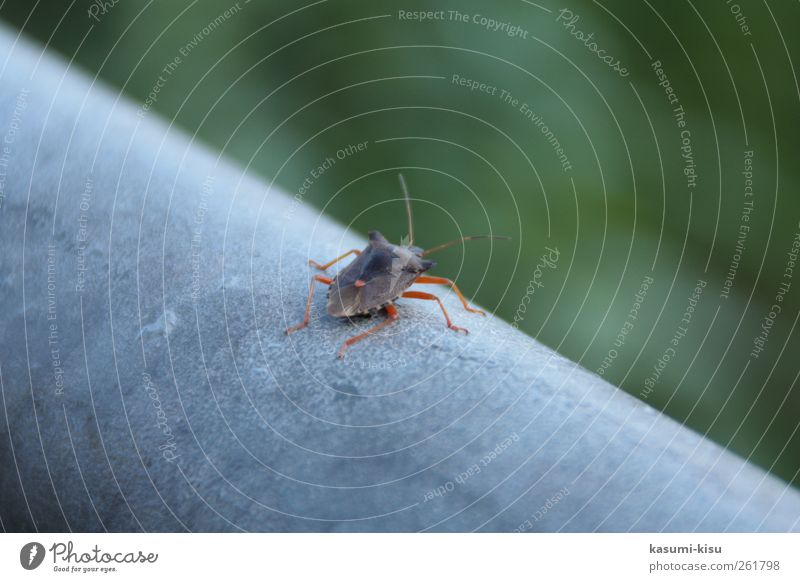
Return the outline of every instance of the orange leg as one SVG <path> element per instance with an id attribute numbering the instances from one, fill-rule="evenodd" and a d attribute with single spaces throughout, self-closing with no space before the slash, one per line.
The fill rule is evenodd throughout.
<path id="1" fill-rule="evenodd" d="M 353 249 L 338 257 L 325 264 L 320 264 L 313 260 L 309 260 L 309 264 L 314 267 L 320 270 L 325 270 L 337 262 L 343 259 L 352 254 L 360 255 L 361 251 L 357 249 Z"/>
<path id="2" fill-rule="evenodd" d="M 291 327 L 286 330 L 287 335 L 293 332 L 301 329 L 307 326 L 309 322 L 310 316 L 311 303 L 315 288 L 315 282 L 320 282 L 329 285 L 332 283 L 332 279 L 321 275 L 317 275 L 311 278 L 304 318 L 301 323 Z"/>
<path id="3" fill-rule="evenodd" d="M 438 284 L 447 285 L 451 287 L 458 297 L 467 311 L 474 313 L 478 313 L 484 316 L 487 314 L 481 310 L 470 307 L 466 299 L 453 281 L 446 278 L 422 275 L 415 280 L 415 283 L 426 284 Z"/>
<path id="4" fill-rule="evenodd" d="M 467 329 L 456 326 L 452 323 L 446 310 L 440 299 L 436 296 L 430 293 L 414 291 L 407 291 L 401 295 L 401 297 L 437 301 L 445 317 L 448 328 L 455 330 L 453 331 L 461 332 L 466 334 L 469 333 Z"/>
<path id="5" fill-rule="evenodd" d="M 370 328 L 364 332 L 348 339 L 344 342 L 338 353 L 338 358 L 344 358 L 346 349 L 355 343 L 376 332 L 388 325 L 392 323 L 398 319 L 398 313 L 396 309 L 393 305 L 389 304 L 385 308 L 388 318 L 384 321 Z"/>

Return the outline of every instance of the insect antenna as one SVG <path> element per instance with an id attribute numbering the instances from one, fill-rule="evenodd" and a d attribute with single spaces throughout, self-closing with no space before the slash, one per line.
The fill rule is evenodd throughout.
<path id="1" fill-rule="evenodd" d="M 471 240 L 485 239 L 498 240 L 512 240 L 511 237 L 491 235 L 479 235 L 475 236 L 468 236 L 452 240 L 432 248 L 424 251 L 421 256 L 425 256 L 432 253 L 437 252 L 444 249 L 459 243 L 465 242 Z"/>
<path id="2" fill-rule="evenodd" d="M 412 246 L 414 237 L 413 234 L 413 220 L 412 215 L 411 200 L 404 176 L 401 172 L 398 176 L 404 194 L 408 221 L 408 239 L 405 246 Z"/>

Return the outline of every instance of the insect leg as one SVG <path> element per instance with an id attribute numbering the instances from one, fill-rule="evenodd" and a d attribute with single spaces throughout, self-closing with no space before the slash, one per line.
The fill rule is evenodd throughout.
<path id="1" fill-rule="evenodd" d="M 465 333 L 465 334 L 469 333 L 467 329 L 456 326 L 453 324 L 444 306 L 438 297 L 430 293 L 414 291 L 407 291 L 402 294 L 401 297 L 428 300 L 433 300 L 437 301 L 443 313 L 446 320 L 447 326 L 455 331 Z"/>
<path id="2" fill-rule="evenodd" d="M 320 282 L 329 285 L 332 283 L 332 279 L 320 275 L 316 275 L 311 279 L 305 312 L 303 321 L 301 323 L 291 327 L 286 330 L 287 335 L 293 332 L 301 329 L 307 326 L 309 324 L 311 304 L 315 288 L 315 282 Z"/>
<path id="3" fill-rule="evenodd" d="M 427 276 L 424 275 L 419 277 L 415 281 L 415 283 L 426 284 L 441 284 L 450 286 L 456 294 L 466 310 L 473 313 L 478 313 L 484 316 L 487 314 L 481 310 L 470 307 L 466 299 L 453 281 L 443 277 Z"/>
<path id="4" fill-rule="evenodd" d="M 320 270 L 325 270 L 337 262 L 343 259 L 352 254 L 360 255 L 361 251 L 357 249 L 353 249 L 338 257 L 325 264 L 320 264 L 313 260 L 309 260 L 309 264 L 314 267 Z"/>
<path id="5" fill-rule="evenodd" d="M 385 307 L 388 317 L 386 320 L 370 328 L 364 332 L 348 339 L 344 342 L 338 353 L 338 358 L 344 358 L 347 348 L 365 337 L 374 333 L 397 320 L 399 316 L 397 310 L 393 305 L 390 304 Z"/>

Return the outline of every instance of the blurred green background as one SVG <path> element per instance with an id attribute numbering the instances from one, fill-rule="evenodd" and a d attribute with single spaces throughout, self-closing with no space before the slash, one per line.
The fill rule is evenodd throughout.
<path id="1" fill-rule="evenodd" d="M 200 139 L 294 195 L 326 157 L 336 161 L 304 190 L 302 200 L 362 232 L 375 227 L 395 241 L 406 232 L 396 173 L 402 167 L 415 199 L 417 243 L 428 247 L 463 234 L 508 234 L 514 241 L 456 247 L 438 254 L 436 274 L 455 278 L 466 294 L 548 345 L 689 426 L 796 484 L 800 462 L 797 316 L 800 274 L 792 279 L 790 251 L 800 229 L 798 174 L 800 104 L 796 68 L 800 43 L 792 26 L 800 22 L 798 2 L 652 1 L 508 2 L 217 2 L 16 0 L 0 3 L 0 18 L 67 56 L 80 66 Z M 658 60 L 678 101 L 671 104 L 652 62 Z M 536 269 L 546 247 L 559 249 L 556 266 Z M 746 196 L 745 157 L 752 150 L 752 196 Z M 625 77 L 601 60 L 595 50 L 620 61 Z M 752 354 L 766 317 L 769 332 L 759 354 Z M 337 159 L 337 150 L 363 142 L 363 151 Z M 485 90 L 453 82 L 455 76 L 485 84 Z M 435 11 L 429 20 L 408 19 L 413 11 Z M 706 284 L 695 304 L 690 298 L 699 280 Z M 683 106 L 685 127 L 679 127 L 674 108 Z M 693 187 L 684 170 L 689 163 L 697 174 Z M 532 300 L 523 313 L 519 308 L 527 292 Z M 640 294 L 637 319 L 629 315 Z M 773 303 L 782 310 L 768 319 Z"/>

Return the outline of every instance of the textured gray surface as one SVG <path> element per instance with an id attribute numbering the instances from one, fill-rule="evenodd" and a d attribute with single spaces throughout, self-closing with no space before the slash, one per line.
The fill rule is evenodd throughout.
<path id="1" fill-rule="evenodd" d="M 364 242 L 307 207 L 222 161 L 149 114 L 140 119 L 135 107 L 45 54 L 0 29 L 0 58 L 8 57 L 0 79 L 0 132 L 8 138 L 0 214 L 0 363 L 2 375 L 0 434 L 0 519 L 7 530 L 259 530 L 264 531 L 441 530 L 798 530 L 799 493 L 602 381 L 498 320 L 465 313 L 450 294 L 440 289 L 456 323 L 472 329 L 467 337 L 446 330 L 435 303 L 404 301 L 398 324 L 352 349 L 344 363 L 333 356 L 354 325 L 324 317 L 324 292 L 316 294 L 312 326 L 287 338 L 281 331 L 301 318 L 309 274 L 307 258 L 325 259 Z"/>

